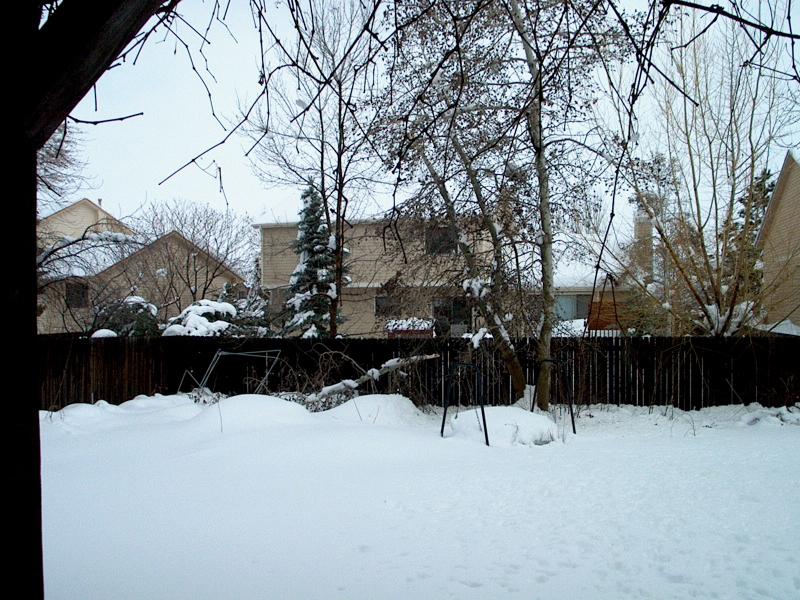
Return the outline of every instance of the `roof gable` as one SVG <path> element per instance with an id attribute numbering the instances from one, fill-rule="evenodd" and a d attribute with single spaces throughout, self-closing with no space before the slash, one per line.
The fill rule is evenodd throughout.
<path id="1" fill-rule="evenodd" d="M 784 200 L 790 185 L 800 186 L 800 166 L 789 149 L 786 155 L 773 192 L 768 203 L 763 223 L 759 231 L 757 238 L 757 244 L 762 245 L 770 235 L 778 215 L 782 212 Z M 795 224 L 800 228 L 800 223 Z"/>
<path id="2" fill-rule="evenodd" d="M 176 230 L 173 230 L 136 250 L 136 251 L 97 274 L 101 275 L 113 269 L 117 269 L 141 256 L 145 253 L 154 251 L 160 246 L 171 243 L 176 244 L 184 248 L 188 251 L 200 254 L 210 261 L 220 263 L 222 271 L 220 275 L 228 274 L 244 282 L 245 278 L 220 259 L 210 254 L 195 244 Z"/>
<path id="3" fill-rule="evenodd" d="M 106 230 L 113 231 L 130 235 L 134 233 L 132 229 L 100 206 L 86 197 L 66 206 L 39 220 L 38 226 L 39 230 L 61 233 L 60 229 L 66 224 L 78 225 L 86 230 L 97 224 L 102 224 Z"/>

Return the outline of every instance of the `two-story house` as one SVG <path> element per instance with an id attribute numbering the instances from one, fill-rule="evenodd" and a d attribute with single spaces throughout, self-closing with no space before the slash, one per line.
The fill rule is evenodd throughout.
<path id="1" fill-rule="evenodd" d="M 387 335 L 386 324 L 391 321 L 412 318 L 447 321 L 452 335 L 468 332 L 472 325 L 472 314 L 463 295 L 453 284 L 461 270 L 456 251 L 456 242 L 446 227 L 402 225 L 400 230 L 387 227 L 386 222 L 378 220 L 353 221 L 346 236 L 348 274 L 350 281 L 341 292 L 341 314 L 344 320 L 340 328 L 342 335 L 358 337 L 382 337 Z M 262 285 L 270 291 L 273 315 L 278 319 L 287 299 L 289 280 L 298 262 L 294 247 L 297 236 L 297 223 L 264 223 L 259 226 L 262 240 Z"/>
<path id="2" fill-rule="evenodd" d="M 340 292 L 342 323 L 339 328 L 341 335 L 357 337 L 382 337 L 395 335 L 405 327 L 444 325 L 446 334 L 456 337 L 471 332 L 481 325 L 461 286 L 464 275 L 463 263 L 457 251 L 457 242 L 449 228 L 430 223 L 408 220 L 390 224 L 382 220 L 353 221 L 346 234 L 350 283 Z M 589 319 L 591 329 L 614 328 L 615 322 L 611 291 L 593 293 L 594 271 L 590 266 L 564 262 L 556 274 L 556 312 L 560 320 Z M 258 226 L 261 234 L 262 285 L 270 291 L 273 322 L 280 322 L 288 295 L 289 280 L 298 262 L 294 247 L 299 224 L 293 223 L 264 223 Z M 491 261 L 491 246 L 474 235 L 469 242 L 479 260 Z M 537 302 L 537 290 L 525 292 L 531 303 Z"/>
<path id="3" fill-rule="evenodd" d="M 40 220 L 38 224 L 38 236 L 40 251 L 39 302 L 38 333 L 56 333 L 89 331 L 103 324 L 98 322 L 98 308 L 130 296 L 139 296 L 158 307 L 161 322 L 175 315 L 195 300 L 206 298 L 216 299 L 226 284 L 244 289 L 244 279 L 210 251 L 199 247 L 178 232 L 174 231 L 144 244 L 130 227 L 103 209 L 100 202 L 82 199 Z"/>

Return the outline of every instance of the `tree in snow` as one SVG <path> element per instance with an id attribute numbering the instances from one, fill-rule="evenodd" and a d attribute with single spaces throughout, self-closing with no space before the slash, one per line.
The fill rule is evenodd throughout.
<path id="1" fill-rule="evenodd" d="M 647 269 L 638 269 L 608 252 L 603 259 L 611 271 L 622 271 L 628 285 L 636 291 L 642 309 L 651 310 L 660 332 L 681 335 L 690 333 L 722 336 L 745 332 L 762 320 L 762 300 L 779 282 L 763 281 L 756 238 L 762 223 L 771 188 L 768 168 L 796 138 L 800 114 L 796 86 L 773 75 L 785 59 L 771 51 L 760 53 L 761 68 L 742 68 L 751 55 L 751 41 L 736 25 L 726 24 L 713 34 L 704 30 L 705 24 L 690 14 L 677 20 L 670 40 L 669 68 L 665 71 L 672 83 L 661 79 L 654 85 L 660 118 L 652 120 L 650 134 L 659 144 L 659 153 L 649 155 L 631 144 L 623 148 L 619 158 L 627 184 L 633 191 L 633 199 L 642 219 L 652 231 L 652 260 Z"/>
<path id="2" fill-rule="evenodd" d="M 531 306 L 532 282 L 540 283 L 543 310 L 535 317 L 538 367 L 537 388 L 539 407 L 547 409 L 550 395 L 550 343 L 555 316 L 553 248 L 558 230 L 586 211 L 577 201 L 591 198 L 591 185 L 605 166 L 585 150 L 603 141 L 585 125 L 595 94 L 592 75 L 602 58 L 618 57 L 626 48 L 621 32 L 595 2 L 543 3 L 512 0 L 508 2 L 441 2 L 415 17 L 415 4 L 400 6 L 401 22 L 410 22 L 399 41 L 392 79 L 390 129 L 393 160 L 403 179 L 421 182 L 421 193 L 450 231 L 465 264 L 460 285 L 491 332 L 512 376 L 515 393 L 521 398 L 525 388 L 525 376 L 509 338 L 506 315 L 520 321 L 524 315 L 503 306 L 514 299 L 517 307 Z M 474 229 L 474 235 L 464 229 L 464 222 Z"/>
<path id="3" fill-rule="evenodd" d="M 295 251 L 299 257 L 299 261 L 290 278 L 290 291 L 292 295 L 287 302 L 291 316 L 285 327 L 286 333 L 301 332 L 303 337 L 327 337 L 332 332 L 330 306 L 332 300 L 338 296 L 334 273 L 335 259 L 334 248 L 330 242 L 331 235 L 327 222 L 324 217 L 324 207 L 319 194 L 310 184 L 302 194 L 303 209 L 301 209 Z"/>
<path id="4" fill-rule="evenodd" d="M 247 215 L 240 215 L 229 209 L 222 211 L 205 204 L 175 200 L 146 206 L 130 220 L 146 247 L 119 265 L 120 275 L 129 289 L 140 290 L 158 307 L 163 321 L 175 315 L 192 303 L 202 299 L 217 299 L 227 283 L 242 285 L 244 272 L 250 267 L 250 262 L 258 243 L 258 236 Z"/>
<path id="5" fill-rule="evenodd" d="M 295 23 L 298 34 L 292 44 L 276 45 L 277 61 L 301 63 L 302 67 L 272 74 L 274 87 L 266 105 L 248 119 L 248 135 L 255 140 L 252 164 L 257 175 L 269 185 L 311 186 L 318 194 L 324 207 L 323 219 L 328 225 L 334 259 L 332 269 L 334 287 L 340 292 L 347 283 L 347 267 L 349 230 L 348 219 L 368 201 L 379 186 L 386 187 L 379 176 L 380 165 L 371 138 L 377 112 L 366 109 L 376 84 L 375 79 L 366 77 L 371 39 L 364 35 L 364 28 L 374 16 L 369 3 L 310 0 L 308 12 Z M 336 337 L 342 296 L 338 293 L 329 300 L 329 334 Z M 299 112 L 305 115 L 296 119 Z"/>
<path id="6" fill-rule="evenodd" d="M 160 336 L 157 308 L 139 296 L 130 296 L 123 299 L 104 304 L 96 308 L 96 314 L 92 329 L 96 330 L 111 330 L 119 336 L 135 337 L 142 336 Z"/>
<path id="7" fill-rule="evenodd" d="M 237 310 L 237 314 L 234 324 L 241 330 L 253 336 L 264 337 L 270 335 L 270 324 L 268 306 L 268 298 L 261 284 L 261 270 L 260 257 L 256 255 L 245 285 L 247 289 L 247 295 L 243 298 L 235 299 L 233 303 Z"/>

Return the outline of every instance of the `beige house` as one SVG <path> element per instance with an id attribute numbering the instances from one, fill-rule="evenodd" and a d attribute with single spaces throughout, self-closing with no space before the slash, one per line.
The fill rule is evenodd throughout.
<path id="1" fill-rule="evenodd" d="M 37 224 L 37 236 L 41 242 L 52 241 L 68 237 L 79 238 L 90 232 L 117 232 L 129 235 L 134 233 L 129 227 L 102 208 L 102 199 L 96 203 L 87 198 L 84 198 L 59 210 L 40 220 Z"/>
<path id="2" fill-rule="evenodd" d="M 788 151 L 767 208 L 765 218 L 758 236 L 758 242 L 762 250 L 765 295 L 763 303 L 767 313 L 766 321 L 771 324 L 790 320 L 796 325 L 800 324 L 800 166 L 796 158 Z"/>
<path id="3" fill-rule="evenodd" d="M 456 242 L 447 227 L 404 223 L 401 231 L 387 227 L 386 221 L 353 221 L 346 235 L 345 245 L 349 250 L 347 263 L 351 280 L 341 294 L 341 314 L 344 320 L 339 329 L 342 335 L 357 337 L 386 337 L 390 332 L 387 327 L 391 322 L 410 319 L 445 320 L 449 323 L 451 335 L 459 335 L 472 329 L 472 313 L 462 291 L 453 286 L 462 270 L 456 252 Z M 268 223 L 260 225 L 262 245 L 262 285 L 271 292 L 272 318 L 279 320 L 288 295 L 289 279 L 299 261 L 294 247 L 299 225 L 295 223 Z"/>
<path id="4" fill-rule="evenodd" d="M 89 331 L 103 326 L 97 308 L 130 296 L 139 296 L 157 307 L 159 319 L 162 323 L 196 300 L 204 298 L 216 299 L 226 284 L 244 291 L 244 279 L 221 260 L 194 244 L 178 232 L 173 231 L 145 245 L 137 241 L 133 230 L 88 199 L 83 199 L 39 221 L 40 257 L 47 255 L 48 249 L 68 244 L 49 261 L 40 265 L 38 333 L 55 333 Z"/>
<path id="5" fill-rule="evenodd" d="M 341 335 L 357 337 L 382 337 L 414 334 L 401 328 L 413 319 L 447 322 L 451 337 L 473 332 L 480 324 L 460 286 L 463 275 L 463 265 L 457 253 L 456 241 L 447 227 L 409 220 L 390 228 L 385 220 L 353 221 L 346 235 L 345 245 L 350 251 L 347 262 L 351 279 L 341 295 L 341 311 L 344 321 L 339 327 Z M 614 328 L 616 324 L 611 293 L 593 292 L 594 269 L 587 265 L 557 264 L 556 285 L 556 311 L 561 320 L 589 319 L 590 329 Z M 289 280 L 299 260 L 294 248 L 299 225 L 295 223 L 267 223 L 259 225 L 261 236 L 262 285 L 270 291 L 273 323 L 280 323 L 286 316 L 285 304 L 288 297 Z M 471 244 L 478 260 L 491 261 L 491 246 L 474 235 Z M 536 305 L 537 293 L 530 293 L 530 302 Z M 529 332 L 518 331 L 511 333 L 524 335 Z"/>

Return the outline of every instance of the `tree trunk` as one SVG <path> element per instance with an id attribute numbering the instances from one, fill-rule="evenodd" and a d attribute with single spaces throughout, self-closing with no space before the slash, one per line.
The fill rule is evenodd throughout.
<path id="1" fill-rule="evenodd" d="M 526 117 L 528 131 L 535 154 L 535 166 L 538 183 L 538 205 L 541 221 L 542 235 L 540 245 L 542 268 L 543 311 L 541 328 L 537 343 L 537 360 L 539 368 L 536 387 L 537 405 L 541 410 L 549 410 L 549 401 L 551 393 L 551 373 L 552 369 L 551 348 L 552 332 L 555 320 L 552 246 L 553 242 L 550 201 L 549 179 L 545 151 L 544 129 L 542 122 L 542 107 L 544 99 L 540 65 L 533 48 L 525 32 L 523 14 L 517 0 L 510 0 L 512 22 L 522 42 L 533 91 Z"/>
<path id="2" fill-rule="evenodd" d="M 37 270 L 36 263 L 36 152 L 21 134 L 9 139 L 11 165 L 9 169 L 13 201 L 7 203 L 8 217 L 16 235 L 14 259 L 7 261 L 11 291 L 7 338 L 15 351 L 10 352 L 5 365 L 6 373 L 5 384 L 8 389 L 6 407 L 12 416 L 11 464 L 13 475 L 7 498 L 11 503 L 10 512 L 14 530 L 11 555 L 14 583 L 22 587 L 14 594 L 25 598 L 43 598 L 43 592 L 39 421 L 38 412 L 40 401 L 36 375 L 37 358 L 36 343 Z"/>
<path id="3" fill-rule="evenodd" d="M 483 298 L 479 296 L 474 299 L 480 315 L 494 339 L 504 363 L 512 380 L 513 391 L 517 399 L 523 398 L 526 385 L 525 374 L 514 348 L 507 336 L 507 333 L 492 305 Z M 428 171 L 435 183 L 445 205 L 449 226 L 457 242 L 459 250 L 465 261 L 467 275 L 471 278 L 478 276 L 479 272 L 476 259 L 470 247 L 458 233 L 458 219 L 453 201 L 443 181 L 423 150 L 420 155 Z"/>

